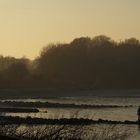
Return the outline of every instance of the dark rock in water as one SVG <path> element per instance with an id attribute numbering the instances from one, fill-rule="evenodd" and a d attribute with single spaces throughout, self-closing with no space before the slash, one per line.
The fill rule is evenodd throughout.
<path id="1" fill-rule="evenodd" d="M 35 112 L 39 112 L 39 110 L 34 108 L 14 108 L 16 107 L 11 108 L 7 108 L 3 107 L 5 108 L 0 108 L 0 112 L 6 112 L 19 113 L 28 113 Z"/>

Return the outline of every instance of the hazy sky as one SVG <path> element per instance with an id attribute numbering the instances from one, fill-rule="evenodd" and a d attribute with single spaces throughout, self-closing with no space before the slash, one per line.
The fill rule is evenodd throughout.
<path id="1" fill-rule="evenodd" d="M 117 40 L 126 38 L 131 37 L 135 37 L 140 39 L 140 0 L 0 0 L 0 54 L 6 55 L 10 55 L 18 57 L 25 56 L 32 58 L 38 55 L 42 47 L 52 42 L 70 42 L 76 37 L 86 36 L 93 37 L 97 35 L 104 34 L 109 36 Z"/>

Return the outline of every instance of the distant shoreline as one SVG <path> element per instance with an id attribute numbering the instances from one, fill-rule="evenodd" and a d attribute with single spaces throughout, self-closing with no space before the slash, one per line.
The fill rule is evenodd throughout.
<path id="1" fill-rule="evenodd" d="M 121 89 L 99 90 L 90 90 L 84 89 L 86 90 L 72 89 L 53 89 L 35 89 L 31 88 L 25 89 L 25 88 L 23 89 L 0 89 L 0 99 L 15 99 L 26 98 L 24 99 L 31 98 L 49 98 L 66 97 L 83 97 L 81 96 L 90 97 L 137 97 L 135 98 L 140 97 L 140 89 Z"/>

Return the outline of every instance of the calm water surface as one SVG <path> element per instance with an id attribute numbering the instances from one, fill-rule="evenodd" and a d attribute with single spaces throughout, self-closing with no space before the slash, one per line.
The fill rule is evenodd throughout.
<path id="1" fill-rule="evenodd" d="M 82 108 L 44 108 L 40 108 L 40 112 L 38 113 L 7 113 L 4 115 L 10 115 L 26 117 L 27 116 L 45 118 L 71 118 L 71 117 L 95 119 L 96 120 L 100 118 L 102 119 L 113 120 L 120 120 L 118 121 L 131 120 L 136 121 L 137 119 L 137 110 L 140 104 L 140 97 L 116 97 L 63 97 L 65 98 L 60 97 L 62 98 L 42 99 L 22 99 L 12 100 L 10 101 L 15 101 L 34 102 L 39 102 L 37 101 L 44 102 L 63 103 L 71 104 L 72 103 L 77 104 L 81 104 L 100 105 L 119 105 L 121 106 L 132 105 L 132 107 L 128 107 L 112 108 L 92 108 L 88 109 Z"/>

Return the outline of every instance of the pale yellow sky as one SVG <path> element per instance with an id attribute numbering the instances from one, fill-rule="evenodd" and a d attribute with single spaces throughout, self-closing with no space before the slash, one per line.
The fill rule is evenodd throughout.
<path id="1" fill-rule="evenodd" d="M 26 56 L 30 58 L 36 57 L 39 53 L 42 47 L 50 43 L 55 42 L 68 42 L 72 41 L 76 37 L 86 36 L 93 37 L 97 35 L 104 34 L 109 36 L 116 40 L 132 37 L 140 38 L 140 0 L 0 0 L 0 54 L 14 56 L 19 57 Z"/>

